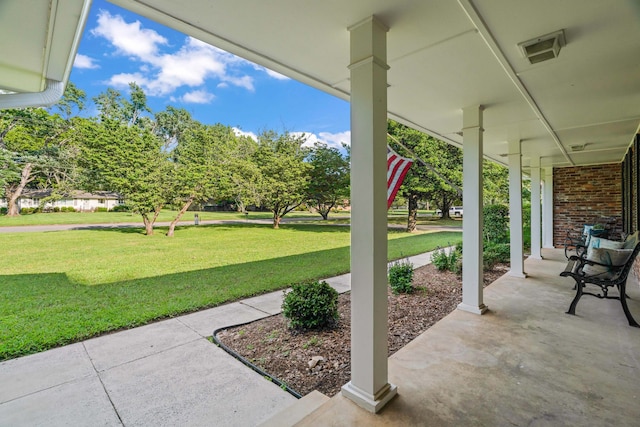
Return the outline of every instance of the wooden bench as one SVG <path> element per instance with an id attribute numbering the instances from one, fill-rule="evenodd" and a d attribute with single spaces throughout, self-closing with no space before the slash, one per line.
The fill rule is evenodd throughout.
<path id="1" fill-rule="evenodd" d="M 589 295 L 604 299 L 617 299 L 621 301 L 622 308 L 630 326 L 636 327 L 640 327 L 631 314 L 627 304 L 626 283 L 629 273 L 636 258 L 640 250 L 640 241 L 635 247 L 626 262 L 621 265 L 613 265 L 600 263 L 586 258 L 586 253 L 582 256 L 571 255 L 567 266 L 560 276 L 567 277 L 572 277 L 576 282 L 576 294 L 567 312 L 569 314 L 575 315 L 576 307 L 582 295 Z M 583 270 L 587 265 L 594 266 L 600 266 L 606 268 L 607 274 L 586 274 Z M 608 293 L 610 287 L 617 287 L 619 295 L 610 296 Z M 595 293 L 585 290 L 592 288 L 587 285 L 600 287 L 600 293 Z"/>

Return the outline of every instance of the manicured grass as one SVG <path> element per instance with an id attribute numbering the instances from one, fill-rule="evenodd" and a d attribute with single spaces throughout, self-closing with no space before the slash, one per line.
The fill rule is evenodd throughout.
<path id="1" fill-rule="evenodd" d="M 418 216 L 417 225 L 425 225 L 445 227 L 455 227 L 462 228 L 463 223 L 461 219 L 447 219 L 425 216 Z M 388 218 L 388 224 L 407 226 L 407 214 L 402 215 L 389 213 Z M 330 215 L 328 220 L 319 222 L 314 221 L 312 222 L 327 225 L 350 224 L 350 218 L 343 218 L 333 219 Z M 306 223 L 312 223 L 310 219 L 309 221 L 299 221 Z"/>
<path id="2" fill-rule="evenodd" d="M 249 296 L 284 288 L 294 283 L 341 274 L 349 270 L 349 228 L 339 226 L 283 225 L 279 231 L 268 226 L 247 224 L 188 227 L 178 228 L 175 238 L 167 238 L 162 233 L 152 236 L 144 236 L 139 229 L 107 229 L 66 231 L 42 233 L 0 233 L 0 246 L 3 250 L 0 273 L 0 361 L 81 340 L 106 332 L 135 326 Z M 462 240 L 458 232 L 410 234 L 390 231 L 389 258 L 394 259 L 423 252 Z"/>
<path id="3" fill-rule="evenodd" d="M 7 226 L 45 225 L 62 224 L 93 224 L 138 223 L 142 224 L 141 215 L 124 212 L 85 212 L 87 213 L 76 212 L 66 213 L 45 213 L 27 214 L 14 217 L 0 216 L 0 227 Z M 269 212 L 251 212 L 247 215 L 235 212 L 190 212 L 184 214 L 181 221 L 193 221 L 194 214 L 198 214 L 201 221 L 212 220 L 266 219 L 271 219 L 273 215 Z M 306 211 L 295 211 L 288 214 L 285 218 L 307 217 L 314 218 L 322 218 L 319 214 Z M 157 222 L 164 222 L 171 221 L 175 218 L 176 212 L 168 210 L 163 210 L 158 217 Z M 346 212 L 339 215 L 341 216 L 350 215 Z"/>

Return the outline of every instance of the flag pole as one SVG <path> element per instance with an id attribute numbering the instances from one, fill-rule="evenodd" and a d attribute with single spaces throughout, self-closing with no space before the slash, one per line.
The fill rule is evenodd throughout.
<path id="1" fill-rule="evenodd" d="M 419 163 L 426 167 L 449 185 L 455 190 L 456 190 L 459 196 L 462 197 L 462 189 L 457 185 L 452 182 L 435 169 L 434 167 L 423 160 L 418 156 L 410 149 L 403 144 L 396 138 L 387 132 L 387 136 L 391 138 L 397 144 L 412 155 Z"/>

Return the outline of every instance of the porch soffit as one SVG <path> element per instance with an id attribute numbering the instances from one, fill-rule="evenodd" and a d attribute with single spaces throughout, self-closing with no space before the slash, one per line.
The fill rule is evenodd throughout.
<path id="1" fill-rule="evenodd" d="M 389 82 L 389 113 L 391 117 L 457 145 L 461 145 L 462 108 L 480 104 L 485 106 L 485 155 L 503 164 L 508 139 L 522 139 L 523 165 L 527 166 L 531 157 L 540 156 L 543 167 L 605 163 L 620 161 L 638 129 L 640 119 L 640 8 L 631 0 L 597 0 L 538 0 L 515 2 L 508 0 L 459 0 L 455 2 L 426 2 L 422 0 L 328 0 L 320 2 L 308 0 L 248 0 L 241 3 L 218 0 L 191 0 L 188 6 L 172 0 L 110 0 L 117 4 L 226 50 L 344 99 L 349 99 L 349 26 L 368 16 L 375 15 L 391 29 L 388 34 Z M 61 77 L 75 50 L 69 42 L 70 31 L 62 32 L 65 15 L 72 21 L 83 1 L 27 0 L 2 4 L 0 32 L 13 50 L 3 46 L 0 68 L 0 86 L 8 89 L 30 91 L 41 90 L 44 78 Z M 519 43 L 560 29 L 564 30 L 567 42 L 556 59 L 530 66 L 520 52 Z M 47 28 L 43 4 L 57 7 L 56 35 L 68 43 L 57 44 L 44 33 L 9 25 L 26 10 L 37 12 L 31 21 L 38 29 Z M 44 40 L 49 53 L 45 62 L 35 40 Z M 574 153 L 570 147 L 582 145 L 585 150 Z"/>

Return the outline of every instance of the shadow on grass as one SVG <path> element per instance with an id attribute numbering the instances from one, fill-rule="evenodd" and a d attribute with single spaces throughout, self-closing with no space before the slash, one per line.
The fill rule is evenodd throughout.
<path id="1" fill-rule="evenodd" d="M 330 277 L 348 272 L 350 267 L 350 247 L 344 247 L 218 267 L 90 286 L 74 283 L 63 273 L 0 275 L 0 361 L 79 341 L 112 331 L 138 326 L 157 320 L 216 306 L 255 295 L 286 288 L 292 284 Z M 389 241 L 390 258 L 397 258 L 427 251 L 458 238 L 459 232 L 415 235 Z M 337 227 L 336 232 L 346 232 L 343 227 Z"/>
<path id="2" fill-rule="evenodd" d="M 287 223 L 281 224 L 279 229 L 273 229 L 272 224 L 242 223 L 240 219 L 239 222 L 231 223 L 192 225 L 182 225 L 176 226 L 175 230 L 176 234 L 175 238 L 179 238 L 179 232 L 185 230 L 208 229 L 217 229 L 221 230 L 230 229 L 261 229 L 265 230 L 272 229 L 274 233 L 285 230 L 295 230 L 307 232 L 338 233 L 350 233 L 349 227 L 326 224 L 309 224 Z M 114 232 L 128 234 L 140 234 L 144 235 L 145 231 L 143 226 L 87 226 L 80 228 L 75 228 L 72 230 L 87 230 L 109 232 Z M 168 230 L 168 226 L 158 226 L 154 228 L 154 234 L 165 234 Z"/>

